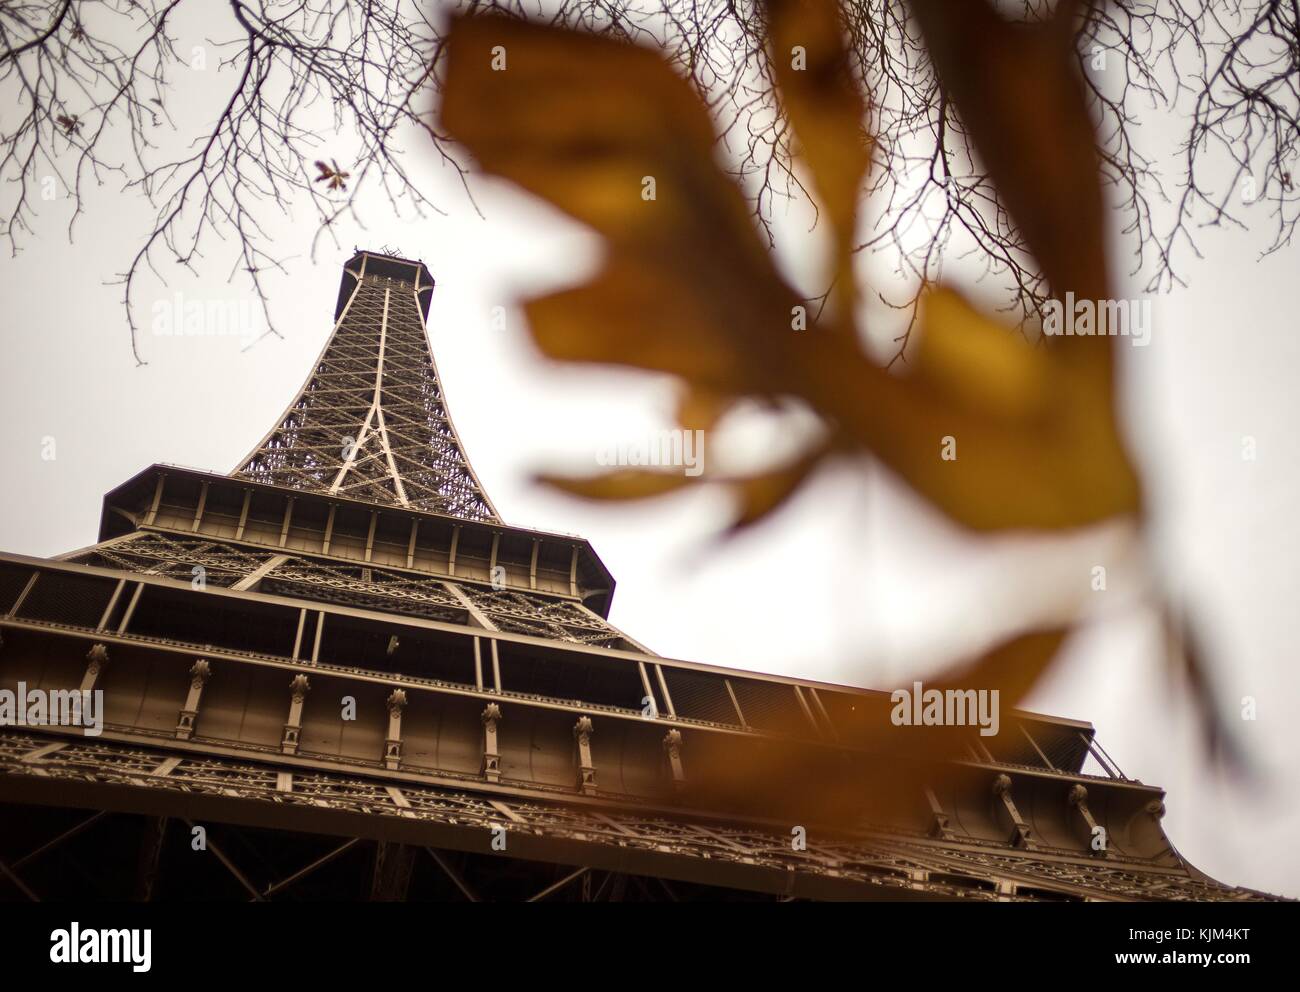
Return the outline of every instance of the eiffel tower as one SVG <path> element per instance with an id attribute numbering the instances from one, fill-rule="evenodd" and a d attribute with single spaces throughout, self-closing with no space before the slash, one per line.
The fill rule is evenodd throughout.
<path id="1" fill-rule="evenodd" d="M 702 767 L 743 769 L 759 749 L 804 765 L 875 768 L 908 760 L 863 749 L 863 727 L 888 709 L 888 694 L 657 657 L 607 622 L 615 581 L 586 540 L 504 524 L 471 468 L 448 412 L 425 332 L 434 280 L 422 262 L 361 250 L 345 264 L 332 332 L 300 391 L 266 436 L 230 476 L 153 464 L 106 495 L 97 544 L 52 560 L 0 553 L 0 688 L 14 695 L 102 692 L 102 730 L 30 720 L 0 730 L 0 898 L 501 900 L 930 899 L 998 901 L 1247 900 L 1267 897 L 1210 880 L 1178 855 L 1162 830 L 1163 791 L 1124 776 L 1085 723 L 1019 711 L 1003 715 L 999 735 L 975 738 L 965 757 L 918 769 L 910 800 L 882 811 L 880 822 L 808 823 L 698 787 Z"/>

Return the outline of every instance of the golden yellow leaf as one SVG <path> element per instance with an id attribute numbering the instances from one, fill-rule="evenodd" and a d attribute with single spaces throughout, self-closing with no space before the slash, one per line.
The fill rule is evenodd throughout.
<path id="1" fill-rule="evenodd" d="M 773 313 L 790 313 L 785 301 L 762 304 L 761 299 L 772 294 L 756 284 L 751 294 L 723 283 L 711 287 L 665 264 L 638 260 L 634 252 L 614 249 L 605 268 L 588 283 L 524 302 L 524 309 L 533 338 L 543 353 L 556 360 L 620 365 L 677 375 L 701 389 L 721 395 L 783 392 L 789 390 L 788 363 L 777 357 L 786 344 L 773 334 L 794 335 L 787 326 L 771 331 Z"/>
<path id="2" fill-rule="evenodd" d="M 735 497 L 735 514 L 726 533 L 733 534 L 768 516 L 786 502 L 812 473 L 825 453 L 824 449 L 818 448 L 787 464 L 772 470 L 748 476 L 720 476 L 707 473 L 689 476 L 682 471 L 629 469 L 590 477 L 565 477 L 546 474 L 537 477 L 537 482 L 581 498 L 598 501 L 627 501 L 652 499 L 682 491 L 691 486 L 710 485 L 728 489 Z"/>
<path id="3" fill-rule="evenodd" d="M 468 147 L 486 170 L 508 177 L 606 234 L 641 243 L 662 229 L 661 214 L 689 212 L 694 199 L 711 201 L 715 212 L 738 208 L 736 194 L 698 170 L 698 160 L 711 154 L 714 138 L 711 122 L 689 84 L 672 73 L 655 53 L 634 45 L 563 28 L 490 14 L 454 16 L 448 33 L 442 124 Z M 658 211 L 647 209 L 641 182 L 648 175 L 658 179 Z M 691 189 L 691 182 L 701 182 L 710 189 Z"/>
<path id="4" fill-rule="evenodd" d="M 866 105 L 862 89 L 854 75 L 844 43 L 844 28 L 838 4 L 830 0 L 769 0 L 766 4 L 769 49 L 780 101 L 798 142 L 798 148 L 811 170 L 816 191 L 828 215 L 835 245 L 835 270 L 842 311 L 851 312 L 854 285 L 851 262 L 857 199 L 870 161 L 870 143 L 865 130 Z"/>
<path id="5" fill-rule="evenodd" d="M 804 394 L 836 427 L 839 438 L 867 449 L 954 520 L 975 529 L 1076 527 L 1140 509 L 1140 488 L 1117 429 L 1108 383 L 1057 362 L 1048 378 L 1053 394 L 1036 416 L 1007 420 L 1007 408 L 986 407 L 983 397 L 999 388 L 1019 390 L 1032 399 L 1033 389 L 1016 379 L 1024 371 L 1014 359 L 975 365 L 966 381 L 946 357 L 909 375 L 891 375 L 860 355 L 851 343 L 833 335 L 807 337 L 799 371 L 805 375 Z M 966 315 L 980 334 L 982 317 Z M 939 346 L 939 356 L 951 355 L 952 344 Z M 1000 373 L 1009 375 L 1014 387 L 995 377 Z M 1033 405 L 1018 400 L 1016 405 L 1027 413 Z"/>
<path id="6" fill-rule="evenodd" d="M 680 374 L 736 395 L 782 388 L 780 351 L 792 334 L 792 313 L 800 298 L 784 283 L 757 232 L 742 194 L 714 161 L 715 138 L 708 112 L 692 88 L 653 51 L 580 32 L 492 15 L 453 18 L 446 46 L 447 67 L 441 122 L 488 170 L 518 183 L 596 229 L 608 242 L 607 266 L 591 284 L 528 303 L 529 323 L 541 349 L 553 358 L 623 364 Z M 506 69 L 493 71 L 493 48 L 504 49 Z"/>
<path id="7" fill-rule="evenodd" d="M 716 142 L 707 108 L 656 52 L 576 31 L 489 15 L 451 19 L 442 122 L 486 170 L 516 182 L 592 227 L 606 243 L 605 267 L 588 283 L 525 303 L 532 333 L 542 352 L 557 360 L 621 365 L 675 375 L 683 381 L 682 422 L 714 424 L 720 411 L 746 397 L 798 396 L 825 420 L 832 443 L 787 466 L 741 479 L 628 470 L 592 479 L 544 479 L 552 486 L 594 500 L 644 499 L 702 484 L 727 486 L 737 498 L 736 528 L 748 526 L 788 500 L 832 447 L 869 450 L 951 518 L 974 528 L 1061 528 L 1090 523 L 1140 507 L 1138 484 L 1116 427 L 1108 340 L 1089 348 L 1033 349 L 951 292 L 934 293 L 924 311 L 922 343 L 911 375 L 893 375 L 866 356 L 854 334 L 800 333 L 791 321 L 801 297 L 783 281 L 754 227 L 744 197 L 715 161 Z M 980 0 L 916 0 L 941 77 L 1053 285 L 1099 296 L 1105 286 L 1094 140 L 1058 29 L 1008 27 Z M 692 756 L 691 786 L 725 805 L 728 795 L 771 816 L 781 809 L 850 822 L 877 804 L 913 798 L 917 762 L 950 760 L 970 740 L 971 728 L 920 728 L 906 737 L 907 760 L 866 761 L 813 746 L 767 748 L 756 742 L 739 765 L 728 735 L 709 735 L 705 754 Z M 813 71 L 803 76 L 774 62 L 782 102 L 836 231 L 838 264 L 846 274 L 854 207 L 869 155 L 860 131 L 866 105 L 854 88 L 833 6 L 802 0 L 771 0 L 769 38 L 775 54 L 802 43 Z M 1013 707 L 1057 656 L 1064 630 L 1019 636 L 932 682 L 939 687 L 998 689 Z M 899 727 L 880 719 L 859 729 L 870 750 L 897 755 Z"/>
<path id="8" fill-rule="evenodd" d="M 689 477 L 680 472 L 676 473 L 630 469 L 591 477 L 564 477 L 549 475 L 538 476 L 536 481 L 578 497 L 599 501 L 639 500 L 661 496 L 680 491 L 696 481 L 696 477 Z"/>
<path id="9" fill-rule="evenodd" d="M 945 287 L 930 290 L 923 299 L 919 342 L 913 362 L 915 377 L 957 407 L 963 407 L 991 418 L 1023 423 L 1043 417 L 1054 396 L 1055 363 L 1043 349 L 1029 344 L 1021 334 L 975 310 L 961 295 Z"/>
<path id="10" fill-rule="evenodd" d="M 728 484 L 736 500 L 737 508 L 736 515 L 729 529 L 729 534 L 734 534 L 766 518 L 787 502 L 812 475 L 826 454 L 826 448 L 819 446 L 808 453 L 781 467 L 747 477 L 730 479 Z"/>
<path id="11" fill-rule="evenodd" d="M 1050 19 L 1034 23 L 1007 22 L 984 0 L 913 0 L 909 5 L 919 24 L 942 87 L 952 101 L 1002 199 L 1055 292 L 1095 300 L 1107 298 L 1106 243 L 1099 156 L 1074 47 L 1073 20 L 1081 5 L 1075 0 L 1064 0 Z M 1099 338 L 1066 339 L 1086 346 Z"/>
<path id="12" fill-rule="evenodd" d="M 851 744 L 866 753 L 839 751 L 830 746 L 803 745 L 795 742 L 731 741 L 724 736 L 694 739 L 686 758 L 689 771 L 684 801 L 707 801 L 771 818 L 794 817 L 790 822 L 832 824 L 848 830 L 865 821 L 880 822 L 917 801 L 921 785 L 943 774 L 941 762 L 968 757 L 967 744 L 978 739 L 978 728 L 970 726 L 894 726 L 887 696 L 863 696 L 853 714 L 841 714 L 839 724 L 851 734 Z M 1009 727 L 1007 711 L 1016 706 L 1057 657 L 1067 631 L 1056 629 L 1022 634 L 994 647 L 974 662 L 925 681 L 926 689 L 998 689 L 1003 726 Z"/>
<path id="13" fill-rule="evenodd" d="M 692 385 L 687 385 L 682 389 L 677 402 L 677 419 L 682 429 L 712 431 L 734 405 L 734 397 L 724 395 Z"/>
<path id="14" fill-rule="evenodd" d="M 936 296 L 927 314 L 928 339 L 913 376 L 894 376 L 866 357 L 854 335 L 799 332 L 790 323 L 799 298 L 781 278 L 752 225 L 742 195 L 713 160 L 714 141 L 706 108 L 689 87 L 655 52 L 566 29 L 491 16 L 452 19 L 442 120 L 488 170 L 518 182 L 594 227 L 606 239 L 607 265 L 590 283 L 525 303 L 530 328 L 542 352 L 558 360 L 617 364 L 676 375 L 698 394 L 729 398 L 798 396 L 824 418 L 837 442 L 868 449 L 953 519 L 975 528 L 1059 528 L 1091 523 L 1138 507 L 1138 485 L 1116 431 L 1108 362 L 1076 361 L 1070 369 L 1026 350 L 954 296 Z M 811 106 L 820 84 L 795 81 L 794 116 L 803 120 L 842 204 L 848 202 L 848 173 L 829 143 L 855 113 L 831 71 L 831 111 Z M 741 520 L 761 518 L 764 504 L 779 505 L 783 479 L 751 482 L 752 494 L 742 497 Z M 834 34 L 808 33 L 835 66 Z M 493 48 L 505 50 L 506 71 L 492 70 Z"/>

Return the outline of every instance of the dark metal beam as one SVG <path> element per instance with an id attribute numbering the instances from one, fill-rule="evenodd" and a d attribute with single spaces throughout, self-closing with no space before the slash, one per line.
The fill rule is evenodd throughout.
<path id="1" fill-rule="evenodd" d="M 2 861 L 0 861 L 0 874 L 7 878 L 32 902 L 40 902 L 39 898 L 7 865 Z"/>
<path id="2" fill-rule="evenodd" d="M 437 846 L 473 853 L 483 850 L 483 828 L 465 823 L 453 824 L 325 807 L 262 802 L 223 794 L 175 790 L 12 773 L 0 775 L 0 789 L 7 801 L 183 817 L 239 826 L 401 842 L 423 846 L 433 837 Z M 514 858 L 624 873 L 648 875 L 727 888 L 787 893 L 793 883 L 800 897 L 818 899 L 924 899 L 932 897 L 923 891 L 875 885 L 851 878 L 795 871 L 793 882 L 789 870 L 718 858 L 704 860 L 686 855 L 670 855 L 648 848 L 596 844 L 564 837 L 520 832 L 511 836 L 511 852 Z"/>
<path id="3" fill-rule="evenodd" d="M 332 861 L 356 845 L 363 842 L 361 838 L 353 838 L 302 868 L 285 879 L 267 887 L 262 894 L 263 898 L 268 898 L 274 895 Z"/>
<path id="4" fill-rule="evenodd" d="M 105 811 L 100 811 L 87 818 L 76 825 L 60 834 L 33 851 L 14 862 L 11 867 L 16 870 L 81 832 L 102 818 L 109 814 Z"/>
<path id="5" fill-rule="evenodd" d="M 602 895 L 613 879 L 616 873 L 612 872 L 606 872 L 604 878 L 594 894 L 591 901 L 596 902 L 600 901 Z"/>
<path id="6" fill-rule="evenodd" d="M 158 877 L 168 821 L 167 817 L 145 818 L 143 824 L 136 898 L 146 903 L 152 900 L 155 886 Z"/>
<path id="7" fill-rule="evenodd" d="M 567 885 L 571 882 L 583 876 L 590 871 L 590 868 L 584 867 L 574 871 L 560 880 L 545 888 L 525 901 L 530 902 L 535 902 L 540 901 Z"/>
<path id="8" fill-rule="evenodd" d="M 662 878 L 657 878 L 656 880 L 672 902 L 680 902 L 679 898 L 671 886 Z"/>
<path id="9" fill-rule="evenodd" d="M 466 898 L 469 902 L 477 902 L 481 901 L 475 893 L 437 850 L 427 846 L 423 849 L 428 853 Z"/>
<path id="10" fill-rule="evenodd" d="M 211 837 L 207 836 L 205 841 L 206 846 L 249 893 L 253 901 L 263 901 L 263 896 L 259 891 L 238 868 L 224 853 Z M 193 830 L 196 825 L 187 818 L 184 822 Z"/>

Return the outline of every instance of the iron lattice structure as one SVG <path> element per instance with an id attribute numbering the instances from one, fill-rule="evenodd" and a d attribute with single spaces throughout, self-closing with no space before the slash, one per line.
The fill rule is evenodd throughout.
<path id="1" fill-rule="evenodd" d="M 498 520 L 497 514 L 469 465 L 446 407 L 424 329 L 434 283 L 424 265 L 360 252 L 346 268 L 334 329 L 305 384 L 275 426 L 233 474 L 252 481 L 346 496 L 479 520 Z"/>
<path id="2" fill-rule="evenodd" d="M 420 262 L 363 251 L 346 263 L 331 336 L 298 396 L 256 450 L 228 477 L 155 464 L 106 495 L 98 544 L 50 561 L 0 553 L 0 689 L 103 692 L 103 733 L 92 738 L 69 726 L 0 727 L 0 898 L 195 898 L 670 899 L 1250 900 L 1270 897 L 1210 880 L 1176 853 L 1162 829 L 1163 791 L 1125 776 L 1096 741 L 1091 724 L 1023 712 L 1004 714 L 998 736 L 973 738 L 966 756 L 936 765 L 879 750 L 872 721 L 888 720 L 889 694 L 701 665 L 657 656 L 607 622 L 614 581 L 585 540 L 503 524 L 470 468 L 449 416 L 424 331 L 434 281 Z M 782 751 L 795 764 L 854 769 L 869 796 L 876 770 L 912 762 L 915 787 L 903 803 L 881 803 L 874 821 L 803 824 L 777 803 L 742 802 L 701 786 L 700 768 L 744 768 L 759 749 Z M 192 852 L 189 827 L 209 829 L 208 854 Z M 807 833 L 804 845 L 791 845 L 791 822 Z"/>

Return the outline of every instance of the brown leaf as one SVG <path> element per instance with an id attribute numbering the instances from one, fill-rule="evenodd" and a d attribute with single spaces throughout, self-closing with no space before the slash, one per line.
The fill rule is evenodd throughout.
<path id="1" fill-rule="evenodd" d="M 677 404 L 677 421 L 684 430 L 695 430 L 712 431 L 734 405 L 734 397 L 719 394 L 706 389 L 687 385 L 680 393 Z"/>
<path id="2" fill-rule="evenodd" d="M 486 171 L 506 176 L 617 241 L 690 249 L 663 241 L 678 226 L 723 220 L 725 230 L 738 218 L 747 220 L 747 210 L 737 191 L 711 163 L 715 139 L 710 119 L 694 90 L 651 50 L 582 32 L 488 14 L 452 18 L 446 46 L 447 68 L 441 121 L 456 139 L 464 143 Z M 655 200 L 643 200 L 643 178 L 656 179 Z M 493 69 L 493 48 L 504 49 L 505 69 Z M 698 221 L 691 218 L 695 210 L 707 212 Z"/>
<path id="3" fill-rule="evenodd" d="M 781 355 L 792 334 L 791 315 L 800 298 L 782 280 L 755 229 L 744 197 L 714 161 L 715 137 L 708 112 L 692 88 L 653 51 L 580 32 L 491 15 L 453 18 L 448 34 L 442 124 L 488 171 L 512 180 L 595 228 L 608 242 L 607 268 L 591 284 L 529 303 L 529 320 L 542 351 L 561 359 L 627 364 L 686 376 L 727 394 L 742 395 L 783 388 Z M 507 68 L 494 72 L 492 49 L 504 48 Z"/>
<path id="4" fill-rule="evenodd" d="M 733 535 L 765 519 L 786 503 L 813 474 L 828 452 L 825 446 L 819 446 L 788 464 L 767 472 L 729 480 L 728 484 L 736 499 L 737 513 L 727 533 Z"/>
<path id="5" fill-rule="evenodd" d="M 967 744 L 977 739 L 978 728 L 969 726 L 896 726 L 892 722 L 888 695 L 865 695 L 853 714 L 842 714 L 839 722 L 850 721 L 853 746 L 866 753 L 782 742 L 771 747 L 756 741 L 735 742 L 694 739 L 686 757 L 688 785 L 684 798 L 749 811 L 773 818 L 794 817 L 793 822 L 831 824 L 847 829 L 866 820 L 879 821 L 917 801 L 922 787 L 935 775 L 935 763 L 968 756 Z M 998 689 L 1001 732 L 1013 732 L 1007 711 L 1017 705 L 1057 657 L 1067 632 L 1062 629 L 1025 633 L 994 647 L 971 663 L 924 681 L 925 689 Z"/>
<path id="6" fill-rule="evenodd" d="M 1055 292 L 1095 300 L 1107 298 L 1106 243 L 1099 156 L 1074 49 L 1073 20 L 1080 4 L 1072 0 L 1061 3 L 1052 19 L 1037 23 L 1006 22 L 985 0 L 909 0 L 943 88 L 953 103 L 1000 195 Z"/>
<path id="7" fill-rule="evenodd" d="M 790 322 L 799 297 L 783 280 L 754 229 L 743 196 L 714 161 L 715 139 L 707 108 L 656 53 L 606 38 L 492 15 L 451 18 L 441 123 L 490 172 L 514 181 L 595 229 L 606 242 L 605 268 L 588 283 L 525 304 L 537 346 L 555 360 L 618 364 L 679 376 L 685 383 L 684 422 L 708 422 L 738 398 L 792 395 L 804 399 L 826 420 L 833 446 L 867 448 L 954 519 L 977 528 L 1076 526 L 1137 507 L 1138 487 L 1115 428 L 1107 347 L 1090 349 L 1102 362 L 1066 362 L 1030 350 L 954 295 L 938 294 L 927 311 L 929 336 L 911 376 L 893 376 L 866 357 L 854 334 L 798 334 Z M 718 753 L 692 756 L 691 789 L 767 809 L 782 807 L 846 821 L 876 805 L 913 796 L 917 761 L 950 759 L 970 740 L 972 728 L 899 728 L 874 716 L 859 735 L 884 761 L 846 754 L 811 761 L 809 748 L 754 748 L 740 764 L 722 735 L 707 735 Z M 792 0 L 772 0 L 772 44 L 785 45 L 806 32 L 813 76 L 784 78 L 782 99 L 836 229 L 842 254 L 867 157 L 859 134 L 864 107 L 852 87 L 833 10 Z M 1039 155 L 1051 175 L 1037 180 L 999 150 L 994 180 L 1014 184 L 1013 209 L 1050 208 L 1050 225 L 1031 217 L 1031 245 L 1060 285 L 1101 289 L 1088 187 L 1061 156 Z M 783 505 L 826 453 L 824 449 L 774 471 L 742 479 L 634 471 L 581 480 L 547 478 L 550 484 L 590 499 L 642 499 L 705 483 L 727 485 L 738 495 L 738 528 Z M 1057 656 L 1064 630 L 1024 634 L 932 682 L 932 687 L 999 689 L 1005 706 L 1014 706 Z M 1050 140 L 1051 134 L 1006 120 L 1009 103 L 959 69 L 949 91 L 978 119 L 979 139 Z M 997 19 L 979 0 L 981 36 L 940 38 L 949 48 L 935 58 L 943 75 L 986 35 L 1003 61 L 1014 54 Z M 1068 50 L 1055 48 L 1047 95 L 1028 96 L 1034 121 L 1062 102 Z M 1065 213 L 1040 199 L 1082 190 L 1071 208 L 1084 213 L 1081 246 L 1053 227 Z M 927 7 L 927 34 L 949 30 L 932 16 L 952 6 L 942 0 L 916 0 Z M 1031 65 L 1046 58 L 1048 45 L 1031 39 Z M 940 457 L 947 435 L 958 441 L 956 461 Z M 1001 65 L 1002 80 L 1034 85 Z"/>
<path id="8" fill-rule="evenodd" d="M 1221 762 L 1229 771 L 1245 775 L 1254 771 L 1241 749 L 1238 738 L 1220 713 L 1210 667 L 1198 632 L 1190 620 L 1168 603 L 1163 612 L 1163 629 L 1170 672 L 1185 679 L 1210 757 Z"/>
<path id="9" fill-rule="evenodd" d="M 720 394 L 746 394 L 758 391 L 781 391 L 789 387 L 782 377 L 785 362 L 771 363 L 742 348 L 743 327 L 732 327 L 725 301 L 710 295 L 709 290 L 666 265 L 640 261 L 631 251 L 613 251 L 604 270 L 586 284 L 527 301 L 523 306 L 533 338 L 545 356 L 558 360 L 630 366 L 644 370 L 674 374 L 703 389 Z M 748 312 L 747 319 L 758 320 L 764 315 Z"/>
<path id="10" fill-rule="evenodd" d="M 537 477 L 537 482 L 581 498 L 598 501 L 627 501 L 652 499 L 679 492 L 693 485 L 712 485 L 728 489 L 735 497 L 736 506 L 735 515 L 726 533 L 734 534 L 768 516 L 784 504 L 813 472 L 826 453 L 824 448 L 818 447 L 790 463 L 769 471 L 747 476 L 716 476 L 706 472 L 689 477 L 681 470 L 673 471 L 630 469 L 590 477 L 564 477 L 545 474 Z"/>
<path id="11" fill-rule="evenodd" d="M 1019 335 L 978 312 L 958 293 L 941 289 L 928 294 L 922 309 L 921 338 L 908 389 L 895 382 L 880 383 L 876 404 L 892 416 L 889 423 L 865 410 L 858 420 L 866 442 L 918 490 L 957 520 L 980 530 L 1013 527 L 1065 528 L 1094 523 L 1116 515 L 1141 512 L 1141 488 L 1119 432 L 1109 379 L 1092 376 L 1090 367 L 1070 361 L 1067 356 L 1028 344 Z"/>
<path id="12" fill-rule="evenodd" d="M 866 448 L 953 519 L 975 529 L 1076 527 L 1140 509 L 1140 488 L 1117 430 L 1109 384 L 1049 354 L 1045 365 L 1024 351 L 1008 331 L 1001 333 L 955 294 L 940 297 L 940 307 L 923 309 L 923 342 L 913 374 L 894 376 L 876 367 L 839 336 L 809 336 L 801 369 L 807 376 L 805 395 L 836 425 L 840 436 Z M 981 347 L 966 349 L 967 334 L 979 339 Z"/>
<path id="13" fill-rule="evenodd" d="M 920 321 L 920 339 L 913 362 L 913 376 L 955 406 L 995 419 L 1021 424 L 1044 417 L 1055 396 L 1053 380 L 1057 374 L 1057 366 L 1045 351 L 1028 343 L 1022 334 L 975 310 L 965 298 L 951 289 L 939 287 L 929 291 L 923 299 Z"/>
<path id="14" fill-rule="evenodd" d="M 608 246 L 606 267 L 587 284 L 526 303 L 532 336 L 552 359 L 622 365 L 676 375 L 696 394 L 724 398 L 798 396 L 826 420 L 837 443 L 867 448 L 954 519 L 974 528 L 1058 528 L 1090 523 L 1138 506 L 1138 486 L 1117 435 L 1107 367 L 1084 362 L 1071 369 L 1031 352 L 954 296 L 937 295 L 927 313 L 929 336 L 912 377 L 893 376 L 865 356 L 854 335 L 795 332 L 790 317 L 799 297 L 780 277 L 754 229 L 741 194 L 713 161 L 714 141 L 707 110 L 688 85 L 652 51 L 579 32 L 492 16 L 452 18 L 442 121 L 489 170 L 516 181 L 596 228 Z M 850 203 L 848 173 L 832 147 L 834 134 L 854 115 L 851 95 L 831 85 L 833 110 L 816 110 L 812 96 L 826 87 L 796 79 L 792 111 L 808 131 L 842 207 Z M 784 479 L 754 481 L 739 519 L 761 519 L 764 504 L 779 505 Z M 507 69 L 493 71 L 493 47 L 505 48 Z M 956 460 L 940 457 L 947 436 L 957 442 Z M 643 177 L 655 178 L 655 199 L 642 199 Z M 812 50 L 836 52 L 824 38 Z"/>
<path id="15" fill-rule="evenodd" d="M 845 31 L 838 4 L 827 0 L 768 0 L 766 7 L 770 55 L 780 101 L 813 176 L 816 191 L 829 216 L 835 248 L 835 273 L 841 313 L 852 313 L 854 282 L 851 263 L 857 201 L 870 160 L 870 143 L 864 129 L 867 109 L 862 90 L 852 70 L 844 40 Z"/>
<path id="16" fill-rule="evenodd" d="M 697 477 L 689 477 L 680 472 L 676 473 L 630 469 L 596 476 L 584 477 L 565 477 L 549 475 L 537 476 L 537 482 L 585 499 L 600 501 L 619 501 L 648 499 L 681 491 L 695 481 Z"/>
<path id="17" fill-rule="evenodd" d="M 314 163 L 319 173 L 314 182 L 328 182 L 328 188 L 334 190 L 346 190 L 346 180 L 350 177 L 350 173 L 340 170 L 336 160 L 329 164 L 318 160 Z"/>

